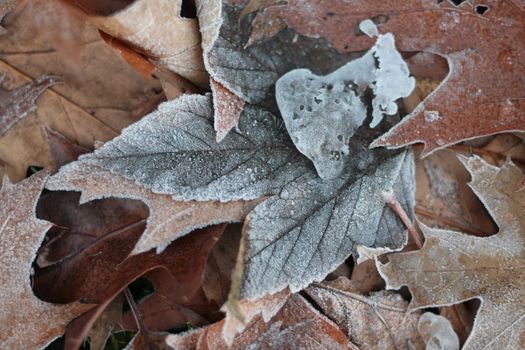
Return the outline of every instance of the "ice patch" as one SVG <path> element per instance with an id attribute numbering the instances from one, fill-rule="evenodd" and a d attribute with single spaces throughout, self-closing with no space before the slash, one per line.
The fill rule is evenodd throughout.
<path id="1" fill-rule="evenodd" d="M 378 36 L 376 44 L 362 57 L 349 62 L 335 71 L 325 76 L 317 76 L 307 69 L 295 69 L 282 76 L 276 83 L 276 99 L 287 129 L 297 149 L 312 161 L 320 177 L 324 179 L 334 179 L 342 173 L 349 158 L 349 140 L 363 123 L 367 115 L 365 91 L 371 89 L 374 95 L 372 102 L 372 121 L 369 127 L 376 127 L 386 115 L 395 115 L 398 110 L 396 99 L 409 96 L 415 86 L 415 79 L 410 76 L 408 67 L 395 47 L 394 36 L 390 33 Z M 360 29 L 368 35 L 377 35 L 377 28 L 373 22 L 369 20 L 361 22 Z"/>

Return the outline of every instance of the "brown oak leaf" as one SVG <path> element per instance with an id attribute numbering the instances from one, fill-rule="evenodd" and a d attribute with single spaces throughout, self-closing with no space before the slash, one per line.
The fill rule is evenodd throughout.
<path id="1" fill-rule="evenodd" d="M 260 316 L 253 319 L 248 325 L 245 330 L 234 338 L 232 345 L 228 346 L 221 336 L 224 320 L 207 327 L 183 334 L 167 336 L 166 343 L 173 349 L 188 349 L 203 350 L 212 349 L 216 350 L 267 349 L 299 349 L 311 350 L 326 349 L 341 350 L 351 348 L 348 339 L 342 331 L 331 321 L 312 307 L 305 299 L 298 294 L 294 294 L 287 301 L 277 314 L 267 321 Z"/>
<path id="2" fill-rule="evenodd" d="M 443 56 L 448 60 L 450 72 L 438 89 L 424 100 L 408 117 L 374 142 L 371 146 L 384 146 L 395 148 L 418 142 L 425 143 L 424 155 L 466 139 L 510 131 L 525 131 L 525 61 L 521 58 L 525 53 L 525 36 L 524 5 L 518 1 L 431 1 L 411 0 L 402 2 L 390 0 L 361 0 L 349 2 L 337 0 L 291 0 L 282 6 L 278 5 L 267 7 L 265 11 L 285 21 L 287 25 L 302 34 L 327 39 L 339 52 L 353 52 L 368 49 L 372 44 L 372 39 L 360 32 L 358 28 L 361 21 L 371 18 L 380 24 L 380 32 L 391 32 L 395 35 L 397 49 L 408 52 L 425 51 Z"/>
<path id="3" fill-rule="evenodd" d="M 145 79 L 132 68 L 101 39 L 95 26 L 86 25 L 80 39 L 75 33 L 82 29 L 74 19 L 75 15 L 69 11 L 57 1 L 33 0 L 20 2 L 20 6 L 9 17 L 9 34 L 0 36 L 0 75 L 6 75 L 5 87 L 11 90 L 43 75 L 61 76 L 65 82 L 46 90 L 38 99 L 38 108 L 15 125 L 0 138 L 0 158 L 6 163 L 5 171 L 14 182 L 25 178 L 28 166 L 50 167 L 53 163 L 42 127 L 46 125 L 76 143 L 89 148 L 97 140 L 106 141 L 116 136 L 122 128 L 143 116 L 164 98 L 158 80 L 151 78 Z M 76 55 L 81 56 L 82 60 L 75 60 L 60 50 L 59 43 L 63 39 L 74 42 Z"/>
<path id="4" fill-rule="evenodd" d="M 382 291 L 374 293 L 367 297 L 359 293 L 351 281 L 343 276 L 336 280 L 312 285 L 306 289 L 306 293 L 312 298 L 321 309 L 324 314 L 338 324 L 341 329 L 346 332 L 351 341 L 361 349 L 376 349 L 380 350 L 393 349 L 410 349 L 409 343 L 416 349 L 423 348 L 423 343 L 418 334 L 417 328 L 420 312 L 406 314 L 408 304 L 400 295 Z"/>
<path id="5" fill-rule="evenodd" d="M 433 229 L 421 224 L 426 240 L 421 250 L 412 252 L 389 255 L 389 262 L 385 264 L 376 263 L 389 288 L 400 288 L 403 284 L 409 287 L 413 297 L 409 309 L 418 309 L 430 306 L 444 306 L 476 298 L 481 299 L 481 305 L 476 317 L 473 329 L 463 349 L 500 349 L 525 348 L 525 276 L 523 267 L 525 263 L 525 198 L 522 193 L 515 191 L 524 175 L 516 166 L 509 162 L 500 168 L 489 165 L 479 157 L 462 158 L 462 162 L 472 175 L 471 187 L 485 205 L 491 215 L 499 226 L 499 233 L 489 237 L 476 237 L 453 231 Z"/>
<path id="6" fill-rule="evenodd" d="M 138 0 L 126 8 L 110 16 L 90 16 L 90 21 L 106 33 L 132 44 L 142 52 L 146 53 L 150 58 L 199 86 L 207 86 L 209 78 L 203 64 L 198 23 L 195 18 L 185 18 L 181 16 L 182 0 L 173 1 L 159 0 Z"/>
<path id="7" fill-rule="evenodd" d="M 43 173 L 33 176 L 15 185 L 11 184 L 6 177 L 3 182 L 3 186 L 0 192 L 0 283 L 0 349 L 35 349 L 42 348 L 48 344 L 55 338 L 61 336 L 70 320 L 90 309 L 92 305 L 74 303 L 66 305 L 57 305 L 45 302 L 39 299 L 34 295 L 30 284 L 32 265 L 34 258 L 47 230 L 53 225 L 49 222 L 37 219 L 35 215 L 35 207 L 47 176 Z"/>
<path id="8" fill-rule="evenodd" d="M 164 267 L 171 271 L 181 286 L 180 297 L 190 296 L 200 287 L 200 274 L 196 275 L 192 272 L 201 264 L 203 269 L 209 252 L 224 230 L 219 226 L 198 230 L 178 239 L 158 255 L 153 249 L 140 254 L 129 256 L 144 230 L 148 213 L 147 207 L 141 202 L 136 200 L 112 198 L 101 199 L 78 205 L 79 192 L 49 192 L 42 197 L 38 206 L 38 215 L 51 221 L 57 225 L 48 231 L 47 240 L 40 250 L 35 271 L 33 290 L 43 300 L 62 303 L 78 300 L 89 303 L 101 303 L 114 296 L 124 287 L 143 274 L 158 267 Z"/>

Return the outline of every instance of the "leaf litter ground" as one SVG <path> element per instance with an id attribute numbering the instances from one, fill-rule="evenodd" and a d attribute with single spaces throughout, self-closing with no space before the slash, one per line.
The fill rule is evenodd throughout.
<path id="1" fill-rule="evenodd" d="M 330 74 L 374 45 L 358 28 L 363 19 L 373 18 L 381 33 L 392 31 L 401 50 L 429 51 L 447 56 L 451 73 L 432 95 L 420 104 L 413 94 L 399 104 L 400 112 L 416 110 L 387 136 L 404 138 L 391 147 L 414 142 L 400 130 L 423 116 L 428 123 L 408 128 L 431 133 L 424 140 L 427 152 L 467 138 L 504 131 L 523 130 L 519 97 L 507 94 L 506 86 L 521 86 L 518 63 L 507 80 L 506 69 L 521 48 L 494 45 L 504 23 L 519 38 L 524 32 L 516 14 L 523 10 L 516 2 L 488 4 L 486 13 L 470 2 L 429 4 L 409 3 L 393 14 L 391 2 L 351 4 L 325 16 L 327 0 L 310 2 L 307 13 L 303 2 L 243 1 L 200 0 L 196 2 L 202 39 L 203 63 L 193 47 L 176 68 L 177 52 L 169 52 L 163 62 L 149 52 L 154 64 L 165 64 L 206 86 L 203 65 L 211 76 L 212 96 L 186 96 L 165 104 L 124 131 L 122 135 L 59 171 L 47 184 L 49 189 L 82 191 L 79 204 L 79 194 L 52 192 L 40 197 L 57 226 L 49 228 L 38 258 L 32 287 L 60 299 L 60 290 L 44 287 L 56 281 L 69 286 L 67 301 L 99 301 L 97 312 L 76 321 L 66 333 L 66 344 L 77 347 L 97 316 L 126 285 L 146 271 L 156 290 L 124 314 L 113 315 L 119 322 L 111 322 L 98 333 L 101 345 L 111 331 L 140 330 L 132 341 L 135 348 L 162 344 L 190 348 L 252 347 L 326 344 L 335 349 L 383 343 L 382 348 L 421 348 L 423 341 L 455 344 L 447 321 L 427 314 L 419 320 L 419 311 L 406 315 L 405 302 L 396 294 L 361 295 L 347 283 L 353 263 L 346 259 L 362 246 L 399 250 L 406 243 L 405 226 L 385 204 L 380 194 L 392 188 L 403 209 L 412 217 L 416 187 L 412 151 L 367 150 L 368 145 L 397 122 L 396 115 L 373 130 L 358 121 L 346 140 L 351 158 L 330 180 L 320 180 L 312 158 L 301 155 L 281 119 L 273 85 L 282 75 L 296 68 L 307 68 L 318 76 Z M 484 300 L 465 348 L 521 346 L 523 306 L 513 296 L 524 289 L 501 273 L 497 278 L 463 278 L 466 285 L 449 289 L 450 280 L 427 287 L 424 282 L 397 282 L 396 288 L 407 283 L 413 295 L 411 307 L 451 305 L 473 297 Z M 519 219 L 522 208 L 518 190 L 524 178 L 516 166 L 500 163 L 506 153 L 519 160 L 523 155 L 520 136 L 496 137 L 487 142 L 450 147 L 456 150 L 478 153 L 502 167 L 492 167 L 473 157 L 466 164 L 480 164 L 492 202 L 480 195 L 492 214 L 509 206 L 508 214 L 495 216 L 500 232 L 492 237 L 480 238 L 476 266 L 510 269 L 519 265 L 519 238 L 511 238 L 497 261 L 486 242 L 508 236 L 505 232 L 523 232 Z M 457 86 L 469 91 L 470 76 L 497 54 L 500 74 L 475 75 L 502 113 L 484 107 L 483 113 L 512 117 L 511 126 L 467 128 L 477 108 L 478 95 L 469 95 L 463 108 L 437 99 Z M 417 210 L 440 226 L 463 228 L 482 236 L 494 229 L 474 201 L 464 202 L 465 191 L 449 198 L 460 203 L 447 212 L 435 210 L 434 201 Z M 385 271 L 410 264 L 410 258 L 441 248 L 433 242 L 447 236 L 465 240 L 464 250 L 474 238 L 422 227 L 427 239 L 422 251 L 389 255 L 390 263 L 378 266 L 390 286 L 396 278 Z M 126 232 L 108 228 L 104 213 L 96 216 L 96 206 L 116 215 L 112 220 L 126 217 L 118 206 L 143 200 L 133 239 L 125 241 Z M 82 142 L 83 149 L 48 137 L 56 163 L 61 165 L 93 145 L 81 128 L 72 133 L 62 126 L 59 131 Z M 160 41 L 151 46 L 146 37 L 135 40 L 111 29 L 108 22 L 139 28 L 147 23 L 116 15 L 99 26 L 140 49 L 169 47 L 168 38 L 149 33 Z M 411 71 L 430 79 L 444 76 L 424 68 L 444 69 L 441 61 L 418 53 L 406 59 Z M 457 186 L 427 165 L 423 169 L 434 186 L 424 198 L 457 192 Z M 456 39 L 463 29 L 474 27 L 489 38 L 465 50 L 463 41 Z M 469 330 L 457 317 L 461 310 L 456 304 L 455 318 L 441 308 L 464 343 Z M 43 345 L 62 332 L 68 319 L 51 332 L 38 331 L 32 341 Z M 182 326 L 186 318 L 195 326 L 212 325 L 168 338 L 164 331 Z M 457 244 L 431 260 L 445 266 L 461 251 Z M 244 221 L 244 230 L 232 236 L 229 225 L 193 231 L 212 224 Z M 224 321 L 216 323 L 220 305 L 226 302 L 224 284 L 232 286 Z M 33 72 L 33 64 L 6 56 L 2 58 L 37 75 L 57 72 Z M 237 237 L 240 246 L 221 254 L 223 237 Z M 195 20 L 179 24 L 193 32 L 187 38 L 189 43 L 199 37 Z M 435 31 L 406 30 L 430 18 Z M 5 139 L 26 129 L 24 120 L 7 131 Z M 382 287 L 379 282 L 360 284 L 366 294 Z M 355 5 L 366 11 L 339 23 Z M 401 325 L 393 326 L 385 310 L 402 319 Z M 22 246 L 36 252 L 41 242 L 27 241 Z M 220 281 L 216 290 L 201 284 L 201 274 L 205 281 Z M 419 281 L 434 280 L 426 265 Z M 444 135 L 441 123 L 460 126 Z M 319 330 L 306 339 L 300 336 L 305 328 Z M 458 217 L 449 211 L 465 210 L 471 217 Z M 423 15 L 413 20 L 412 9 L 421 7 Z M 352 44 L 345 42 L 339 32 L 351 33 Z M 13 230 L 10 220 L 4 220 L 3 233 Z M 8 210 L 7 215 L 30 215 L 17 209 Z M 79 276 L 91 282 L 74 288 Z M 32 278 L 29 268 L 16 278 Z M 59 306 L 38 301 L 39 305 L 58 310 Z M 38 193 L 24 207 L 36 206 Z M 42 110 L 44 96 L 37 101 L 37 113 Z M 95 263 L 74 265 L 85 257 Z M 328 274 L 337 281 L 319 283 Z M 70 220 L 84 209 L 83 220 Z M 152 6 L 144 0 L 137 0 L 137 6 Z M 86 308 L 91 306 L 75 303 L 65 306 Z M 102 236 L 91 235 L 98 224 Z M 502 175 L 509 188 L 499 186 Z M 491 308 L 494 298 L 504 301 Z M 456 118 L 461 109 L 468 118 Z M 5 179 L 2 191 L 12 187 Z M 16 336 L 5 341 L 26 341 Z M 42 181 L 37 175 L 26 181 Z M 505 321 L 493 327 L 493 319 Z M 174 90 L 178 95 L 189 85 Z M 482 119 L 492 122 L 496 117 L 487 116 Z M 429 50 L 428 42 L 440 46 Z M 38 300 L 29 290 L 29 300 Z M 365 92 L 359 99 L 370 101 Z M 30 266 L 31 256 L 21 267 Z M 371 27 L 361 27 L 368 35 Z"/>

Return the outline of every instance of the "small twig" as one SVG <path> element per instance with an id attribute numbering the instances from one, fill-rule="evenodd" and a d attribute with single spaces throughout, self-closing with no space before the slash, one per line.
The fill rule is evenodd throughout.
<path id="1" fill-rule="evenodd" d="M 382 197 L 385 202 L 397 215 L 402 221 L 406 227 L 410 235 L 419 249 L 423 248 L 423 240 L 422 238 L 413 225 L 411 221 L 406 213 L 400 204 L 395 196 L 394 192 L 391 188 L 382 192 Z"/>
<path id="2" fill-rule="evenodd" d="M 150 333 L 145 324 L 140 314 L 140 310 L 138 308 L 128 287 L 124 291 L 125 296 L 130 307 L 130 309 L 135 320 L 139 332 L 142 336 L 146 344 L 151 344 Z"/>

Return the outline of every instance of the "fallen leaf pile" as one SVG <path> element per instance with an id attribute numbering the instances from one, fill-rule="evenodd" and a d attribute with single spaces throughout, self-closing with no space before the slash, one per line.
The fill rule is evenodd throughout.
<path id="1" fill-rule="evenodd" d="M 525 5 L 519 1 L 455 1 L 225 0 L 74 0 L 0 0 L 0 349 L 137 349 L 525 349 L 524 221 L 525 113 Z"/>

